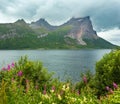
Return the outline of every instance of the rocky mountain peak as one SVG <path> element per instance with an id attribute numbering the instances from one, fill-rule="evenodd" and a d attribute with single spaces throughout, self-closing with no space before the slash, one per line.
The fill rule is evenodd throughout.
<path id="1" fill-rule="evenodd" d="M 49 30 L 52 30 L 56 28 L 56 27 L 49 24 L 44 18 L 40 18 L 38 21 L 34 22 L 33 22 L 29 25 L 33 28 L 38 28 L 43 27 Z"/>
<path id="2" fill-rule="evenodd" d="M 19 24 L 26 24 L 25 20 L 23 19 L 19 19 L 14 23 Z"/>
<path id="3" fill-rule="evenodd" d="M 39 19 L 38 21 L 34 22 L 35 24 L 40 25 L 49 25 L 49 23 L 43 18 Z"/>
<path id="4" fill-rule="evenodd" d="M 86 42 L 85 44 L 84 39 L 95 39 L 99 38 L 96 33 L 97 32 L 93 30 L 92 22 L 91 21 L 89 16 L 82 18 L 71 18 L 66 24 L 72 25 L 73 27 L 67 35 L 69 37 L 74 38 L 72 39 L 77 39 L 79 44 L 84 45 L 86 45 Z"/>

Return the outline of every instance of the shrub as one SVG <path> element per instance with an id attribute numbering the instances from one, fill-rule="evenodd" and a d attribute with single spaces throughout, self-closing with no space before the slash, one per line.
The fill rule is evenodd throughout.
<path id="1" fill-rule="evenodd" d="M 89 89 L 89 87 L 84 87 L 80 92 L 79 89 L 71 89 L 74 87 L 70 84 L 72 83 L 64 82 L 60 82 L 60 81 L 56 79 L 52 79 L 52 74 L 48 73 L 44 67 L 43 67 L 41 62 L 34 62 L 27 59 L 27 57 L 22 57 L 18 62 L 14 63 L 11 64 L 4 68 L 3 67 L 1 72 L 0 70 L 0 99 L 0 104 L 69 104 L 71 103 L 78 104 L 82 103 L 87 104 L 93 104 L 98 102 L 97 98 L 93 95 Z M 84 83 L 82 84 L 86 85 L 89 80 L 87 79 L 88 77 L 89 76 L 85 77 L 84 75 Z"/>
<path id="2" fill-rule="evenodd" d="M 1 74 L 0 74 L 2 79 L 6 81 L 7 81 L 7 83 L 11 84 L 11 81 L 14 80 L 18 81 L 21 84 L 25 86 L 26 81 L 32 82 L 34 86 L 40 86 L 44 87 L 44 85 L 49 85 L 52 80 L 52 73 L 48 73 L 47 69 L 43 67 L 42 63 L 40 62 L 34 62 L 27 59 L 27 57 L 21 57 L 21 59 L 17 62 L 7 66 L 7 67 L 2 69 Z"/>
<path id="3" fill-rule="evenodd" d="M 27 57 L 22 57 L 18 62 L 14 63 L 11 64 L 4 68 L 3 67 L 1 72 L 0 70 L 0 104 L 72 104 L 70 103 L 77 104 L 96 104 L 101 103 L 105 104 L 109 102 L 110 102 L 110 104 L 119 102 L 119 100 L 115 100 L 120 98 L 120 93 L 119 95 L 120 90 L 118 86 L 115 82 L 116 82 L 120 79 L 114 78 L 114 73 L 112 76 L 111 70 L 106 70 L 111 72 L 108 73 L 112 78 L 109 80 L 100 80 L 101 70 L 100 73 L 98 68 L 97 71 L 95 78 L 93 76 L 89 71 L 82 75 L 83 80 L 76 85 L 77 86 L 72 85 L 72 83 L 68 82 L 61 82 L 58 80 L 54 78 L 53 80 L 52 75 L 52 74 L 47 72 L 47 70 L 43 67 L 41 62 L 34 62 L 27 59 Z M 93 84 L 98 88 L 98 92 L 105 90 L 105 86 L 107 90 L 108 99 L 107 97 L 103 98 L 103 97 L 99 100 L 95 94 L 94 93 L 94 88 L 90 86 Z M 119 51 L 114 51 L 109 54 L 114 54 L 116 55 L 112 55 L 115 61 Z M 120 67 L 116 65 L 120 65 L 115 63 L 114 63 L 115 67 L 119 68 Z M 106 78 L 107 79 L 106 75 L 103 70 L 104 79 Z M 106 67 L 106 63 L 109 64 L 109 59 L 108 61 L 104 61 Z M 97 64 L 101 69 L 103 68 L 99 66 L 99 62 L 103 63 L 100 60 Z M 103 89 L 98 87 L 99 85 L 104 86 Z M 106 55 L 102 60 L 106 57 L 108 58 L 109 55 Z M 118 62 L 118 60 L 114 62 L 116 62 Z M 110 69 L 114 68 L 114 67 L 110 68 Z M 110 97 L 111 99 L 108 98 Z"/>
<path id="4" fill-rule="evenodd" d="M 95 81 L 96 79 L 95 83 L 96 81 L 95 85 L 98 90 L 97 94 L 100 95 L 104 93 L 106 89 L 106 86 L 108 86 L 112 88 L 113 88 L 112 86 L 113 82 L 118 83 L 116 84 L 120 84 L 120 76 L 119 78 L 120 74 L 120 50 L 116 50 L 112 51 L 108 54 L 104 55 L 102 59 L 96 63 L 96 72 Z"/>
<path id="5" fill-rule="evenodd" d="M 110 94 L 105 97 L 102 97 L 101 100 L 101 104 L 120 104 L 120 88 L 116 89 L 118 90 L 115 90 L 113 94 Z"/>

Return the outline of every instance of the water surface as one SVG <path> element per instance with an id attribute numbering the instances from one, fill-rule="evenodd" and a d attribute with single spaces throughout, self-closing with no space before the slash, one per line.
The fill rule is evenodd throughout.
<path id="1" fill-rule="evenodd" d="M 26 55 L 28 56 L 30 60 L 38 60 L 43 62 L 43 64 L 50 72 L 53 71 L 55 72 L 55 77 L 59 77 L 61 81 L 62 80 L 65 80 L 66 78 L 70 78 L 75 82 L 80 80 L 80 73 L 84 73 L 84 72 L 89 69 L 93 74 L 95 71 L 95 67 L 96 61 L 100 60 L 103 56 L 105 54 L 110 52 L 110 50 L 106 49 L 96 49 L 92 50 L 1 50 L 0 53 L 0 66 L 1 68 L 6 65 L 10 63 L 18 60 L 22 56 Z"/>

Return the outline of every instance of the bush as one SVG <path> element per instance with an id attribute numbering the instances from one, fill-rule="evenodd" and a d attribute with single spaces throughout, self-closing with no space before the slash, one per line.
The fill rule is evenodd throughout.
<path id="1" fill-rule="evenodd" d="M 115 82 L 119 81 L 119 77 L 118 79 L 114 76 L 113 72 L 117 72 L 112 70 L 110 70 L 111 69 L 115 67 L 119 69 L 119 64 L 115 63 L 119 61 L 119 57 L 117 60 L 116 58 L 120 55 L 120 51 L 113 51 L 109 54 L 103 57 L 103 59 L 98 62 L 96 67 L 97 72 L 95 77 L 93 77 L 93 76 L 89 71 L 82 75 L 83 80 L 77 84 L 73 86 L 71 82 L 61 82 L 58 80 L 54 78 L 53 80 L 52 75 L 52 74 L 47 72 L 47 70 L 43 67 L 41 62 L 34 62 L 27 59 L 27 57 L 22 57 L 18 62 L 14 63 L 11 64 L 4 68 L 3 67 L 1 72 L 0 70 L 0 104 L 73 104 L 96 104 L 100 103 L 105 104 L 109 102 L 110 102 L 110 104 L 119 102 L 119 100 L 115 100 L 120 98 L 120 90 L 118 86 Z M 115 60 L 111 62 L 115 62 L 114 64 L 112 63 L 113 67 L 109 69 L 109 70 L 105 69 L 108 71 L 109 77 L 104 73 L 107 72 L 103 70 L 103 75 L 102 73 L 104 80 L 100 79 L 101 73 L 102 68 L 104 69 L 103 67 L 98 66 L 100 65 L 105 66 L 110 63 L 110 55 Z M 97 92 L 103 91 L 107 85 L 108 90 L 107 95 L 110 97 L 99 97 L 102 99 L 97 99 L 97 96 L 93 93 L 96 92 L 95 86 L 97 89 Z M 112 84 L 110 84 L 114 81 L 113 85 L 114 89 L 110 89 L 112 88 Z M 98 86 L 104 86 L 103 89 Z M 97 67 L 101 68 L 101 70 L 97 68 Z M 106 79 L 110 77 L 110 80 Z M 103 65 L 103 60 L 105 65 Z"/>
<path id="2" fill-rule="evenodd" d="M 102 59 L 96 63 L 96 74 L 95 78 L 96 76 L 95 81 L 96 79 L 95 83 L 96 81 L 95 85 L 98 90 L 97 94 L 99 95 L 104 94 L 105 90 L 106 90 L 106 86 L 108 86 L 112 88 L 114 82 L 118 84 L 120 84 L 120 76 L 119 78 L 120 74 L 120 50 L 116 50 L 112 51 L 108 54 L 104 55 Z"/>
<path id="3" fill-rule="evenodd" d="M 41 62 L 34 62 L 27 59 L 27 57 L 22 57 L 18 62 L 14 63 L 11 64 L 4 68 L 3 67 L 1 72 L 0 70 L 0 104 L 69 104 L 71 103 L 78 104 L 82 103 L 87 104 L 93 104 L 98 102 L 97 98 L 93 95 L 89 89 L 89 87 L 84 87 L 80 92 L 80 88 L 74 89 L 70 82 L 60 82 L 60 81 L 56 79 L 52 79 L 52 74 L 49 74 L 44 67 L 43 67 Z M 88 80 L 86 80 L 86 76 L 84 80 L 86 82 L 82 83 L 86 86 Z"/>
<path id="4" fill-rule="evenodd" d="M 120 88 L 116 89 L 118 90 L 115 90 L 113 94 L 106 95 L 108 96 L 106 97 L 102 97 L 101 100 L 101 104 L 120 104 Z"/>
<path id="5" fill-rule="evenodd" d="M 44 85 L 49 85 L 51 83 L 52 79 L 52 73 L 48 73 L 46 68 L 44 68 L 41 62 L 34 62 L 27 59 L 27 57 L 21 57 L 21 58 L 17 63 L 13 63 L 10 65 L 8 65 L 5 69 L 4 67 L 0 73 L 1 79 L 0 77 L 1 81 L 2 79 L 8 83 L 11 84 L 11 81 L 14 80 L 21 82 L 19 83 L 25 86 L 26 81 L 32 82 L 34 86 L 40 86 L 44 87 Z"/>

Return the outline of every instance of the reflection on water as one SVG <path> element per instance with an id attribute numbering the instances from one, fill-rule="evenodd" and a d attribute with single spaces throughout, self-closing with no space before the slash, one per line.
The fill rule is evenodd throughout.
<path id="1" fill-rule="evenodd" d="M 60 80 L 65 80 L 65 78 L 69 78 L 69 77 L 74 81 L 79 81 L 80 79 L 80 73 L 82 73 L 89 69 L 94 73 L 95 71 L 95 65 L 96 61 L 97 61 L 102 58 L 102 57 L 105 53 L 109 53 L 111 51 L 107 49 L 101 50 L 101 49 L 99 50 L 4 50 L 0 51 L 0 66 L 2 67 L 8 64 L 9 63 L 16 61 L 22 56 L 28 55 L 27 56 L 32 60 L 37 60 L 42 61 L 45 67 L 48 68 L 49 71 L 54 71 L 55 73 L 55 77 L 60 77 Z"/>

